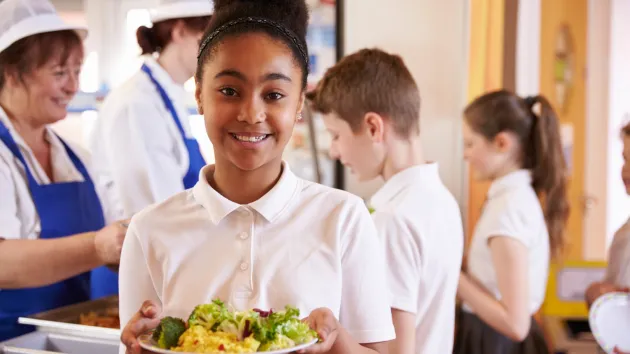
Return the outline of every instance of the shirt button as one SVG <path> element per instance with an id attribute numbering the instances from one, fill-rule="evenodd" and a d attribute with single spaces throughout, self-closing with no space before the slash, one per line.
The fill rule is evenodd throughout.
<path id="1" fill-rule="evenodd" d="M 240 269 L 243 271 L 246 271 L 247 270 L 249 266 L 247 262 L 242 262 L 240 265 Z"/>
<path id="2" fill-rule="evenodd" d="M 250 214 L 249 210 L 245 208 L 242 208 L 240 211 L 241 215 L 245 217 L 249 216 Z"/>
<path id="3" fill-rule="evenodd" d="M 242 240 L 246 240 L 249 236 L 247 232 L 243 232 L 239 234 L 239 238 Z"/>

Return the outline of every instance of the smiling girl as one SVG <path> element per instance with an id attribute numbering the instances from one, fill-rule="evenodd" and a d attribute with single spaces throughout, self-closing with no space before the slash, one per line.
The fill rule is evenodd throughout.
<path id="1" fill-rule="evenodd" d="M 202 169 L 197 186 L 137 214 L 133 219 L 124 245 L 120 271 L 120 311 L 124 345 L 132 352 L 140 351 L 135 337 L 158 324 L 157 315 L 184 317 L 197 305 L 219 298 L 239 310 L 255 308 L 281 309 L 288 305 L 297 307 L 323 339 L 322 343 L 310 348 L 310 352 L 363 353 L 383 352 L 394 335 L 386 286 L 384 258 L 368 210 L 360 199 L 347 193 L 299 179 L 282 160 L 282 154 L 302 109 L 308 71 L 308 59 L 305 38 L 308 16 L 305 0 L 229 1 L 215 2 L 215 14 L 201 44 L 196 75 L 198 107 L 204 116 L 208 135 L 213 144 L 216 163 Z"/>
<path id="2" fill-rule="evenodd" d="M 566 168 L 561 145 L 558 120 L 548 101 L 541 96 L 523 98 L 506 91 L 497 91 L 479 97 L 468 106 L 464 113 L 465 157 L 471 165 L 477 179 L 491 182 L 483 212 L 476 226 L 468 255 L 467 272 L 461 274 L 457 293 L 464 305 L 457 332 L 454 353 L 478 354 L 547 353 L 548 349 L 541 331 L 532 317 L 541 306 L 545 295 L 550 256 L 559 254 L 564 244 L 563 235 L 569 209 L 566 194 Z"/>

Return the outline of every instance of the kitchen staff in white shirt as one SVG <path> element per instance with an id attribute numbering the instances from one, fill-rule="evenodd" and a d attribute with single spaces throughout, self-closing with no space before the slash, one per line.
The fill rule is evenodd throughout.
<path id="1" fill-rule="evenodd" d="M 369 201 L 374 211 L 372 215 L 385 251 L 391 297 L 392 316 L 396 332 L 396 339 L 390 343 L 390 354 L 447 353 L 452 352 L 457 288 L 461 268 L 464 239 L 460 209 L 455 199 L 441 181 L 437 164 L 424 161 L 420 131 L 420 93 L 412 75 L 401 58 L 378 49 L 364 49 L 347 56 L 327 71 L 315 90 L 308 95 L 315 110 L 324 113 L 324 123 L 333 138 L 330 149 L 331 157 L 338 159 L 362 180 L 370 180 L 381 177 L 386 183 Z"/>
<path id="2" fill-rule="evenodd" d="M 83 52 L 82 40 L 87 34 L 86 29 L 65 23 L 56 13 L 54 7 L 46 0 L 5 0 L 0 3 L 0 297 L 0 342 L 33 330 L 27 326 L 18 325 L 17 318 L 87 300 L 90 296 L 90 285 L 99 289 L 118 285 L 101 282 L 105 279 L 90 279 L 89 270 L 107 264 L 116 264 L 119 260 L 125 228 L 117 223 L 105 227 L 106 223 L 113 221 L 117 215 L 114 208 L 97 192 L 87 169 L 89 165 L 76 148 L 72 147 L 55 134 L 49 126 L 67 116 L 67 106 L 77 91 Z"/>
<path id="3" fill-rule="evenodd" d="M 310 348 L 308 352 L 365 353 L 383 353 L 395 335 L 389 308 L 384 259 L 372 221 L 363 202 L 356 196 L 297 178 L 281 158 L 303 106 L 308 68 L 308 55 L 305 38 L 308 21 L 307 5 L 304 0 L 224 0 L 216 2 L 216 10 L 200 50 L 196 95 L 216 157 L 216 164 L 202 169 L 197 186 L 135 215 L 123 249 L 121 272 L 120 317 L 124 328 L 122 340 L 129 350 L 139 352 L 135 338 L 143 329 L 158 324 L 151 318 L 160 307 L 163 315 L 185 317 L 197 305 L 218 298 L 241 310 L 252 308 L 277 309 L 289 304 L 298 307 L 324 341 Z M 154 309 L 136 313 L 146 299 Z"/>
<path id="4" fill-rule="evenodd" d="M 127 218 L 149 205 L 158 202 L 195 185 L 199 172 L 205 164 L 197 142 L 192 135 L 188 119 L 189 115 L 186 104 L 186 92 L 183 85 L 194 74 L 200 39 L 214 9 L 210 0 L 162 0 L 158 8 L 151 12 L 152 28 L 140 27 L 137 31 L 138 42 L 145 57 L 141 70 L 120 87 L 112 91 L 101 108 L 91 141 L 91 147 L 98 176 L 97 183 L 121 203 Z"/>
<path id="5" fill-rule="evenodd" d="M 458 295 L 465 305 L 457 329 L 454 354 L 473 354 L 548 353 L 548 348 L 543 335 L 533 316 L 539 309 L 544 299 L 549 268 L 550 254 L 559 255 L 563 245 L 563 234 L 569 212 L 566 190 L 566 168 L 561 145 L 558 120 L 548 101 L 542 96 L 522 98 L 508 91 L 496 91 L 482 96 L 473 101 L 464 111 L 464 155 L 471 165 L 477 179 L 492 181 L 482 214 L 476 225 L 467 260 L 467 271 L 460 276 Z M 541 206 L 539 196 L 544 202 Z"/>

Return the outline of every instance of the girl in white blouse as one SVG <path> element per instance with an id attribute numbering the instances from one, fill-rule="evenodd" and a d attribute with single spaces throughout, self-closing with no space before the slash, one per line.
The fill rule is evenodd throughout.
<path id="1" fill-rule="evenodd" d="M 566 168 L 561 145 L 558 120 L 548 101 L 541 96 L 523 98 L 506 91 L 497 91 L 479 97 L 466 108 L 464 129 L 465 155 L 478 179 L 492 182 L 482 214 L 476 226 L 467 261 L 467 271 L 461 274 L 458 290 L 458 295 L 464 304 L 457 330 L 454 353 L 471 354 L 547 353 L 548 349 L 543 336 L 533 317 L 543 302 L 546 287 L 550 255 L 559 253 L 563 245 L 563 234 L 569 210 L 566 194 Z"/>
<path id="2" fill-rule="evenodd" d="M 134 216 L 123 249 L 120 272 L 120 311 L 124 349 L 139 352 L 135 336 L 156 324 L 151 315 L 187 317 L 196 305 L 218 298 L 239 310 L 254 308 L 281 309 L 288 305 L 296 306 L 324 341 L 310 348 L 308 352 L 382 353 L 395 335 L 389 306 L 384 257 L 368 210 L 359 198 L 348 193 L 298 179 L 281 159 L 303 105 L 308 65 L 305 37 L 308 19 L 305 0 L 226 0 L 215 2 L 215 13 L 200 48 L 196 77 L 197 87 L 196 96 L 216 158 L 216 164 L 202 168 L 198 182 L 192 189 L 179 194 Z M 152 308 L 137 312 L 144 304 Z"/>
<path id="3" fill-rule="evenodd" d="M 609 248 L 608 263 L 605 278 L 600 282 L 593 283 L 587 290 L 585 295 L 587 303 L 589 307 L 600 297 L 608 293 L 621 291 L 630 292 L 630 219 L 625 224 L 620 227 L 615 234 L 613 241 Z M 624 163 L 622 168 L 621 177 L 626 189 L 626 193 L 630 195 L 630 123 L 627 123 L 622 129 L 621 134 L 623 141 L 623 155 Z"/>

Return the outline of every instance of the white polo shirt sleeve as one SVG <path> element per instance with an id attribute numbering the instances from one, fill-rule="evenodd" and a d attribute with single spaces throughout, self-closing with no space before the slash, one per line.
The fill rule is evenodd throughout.
<path id="1" fill-rule="evenodd" d="M 386 264 L 374 224 L 367 209 L 357 197 L 355 203 L 348 203 L 351 208 L 347 209 L 345 217 L 341 216 L 343 221 L 341 233 L 342 261 L 342 275 L 343 281 L 339 322 L 358 343 L 371 343 L 387 341 L 394 339 L 395 335 L 389 302 L 389 293 L 385 270 Z"/>
<path id="2" fill-rule="evenodd" d="M 630 285 L 630 269 L 628 269 L 628 265 L 630 265 L 630 220 L 628 220 L 615 234 L 612 242 L 609 248 L 608 263 L 606 270 L 605 281 L 606 281 L 619 286 L 626 286 Z"/>
<path id="3" fill-rule="evenodd" d="M 391 307 L 403 311 L 416 314 L 418 308 L 418 304 L 421 275 L 421 257 L 420 253 L 421 247 L 415 243 L 413 238 L 401 217 L 390 213 L 376 211 L 372 215 L 375 224 L 380 238 L 385 250 L 385 256 L 387 267 L 387 278 L 389 282 L 391 294 Z"/>
<path id="4" fill-rule="evenodd" d="M 5 160 L 0 156 L 0 196 L 4 196 L 0 200 L 0 239 L 21 239 L 21 222 L 18 216 L 18 208 L 16 204 L 17 198 L 17 193 L 11 174 L 9 166 Z"/>
<path id="5" fill-rule="evenodd" d="M 121 300 L 119 303 L 119 312 L 121 328 L 125 326 L 146 300 L 152 300 L 161 305 L 161 302 L 157 292 L 147 264 L 146 248 L 139 240 L 137 228 L 137 224 L 133 219 L 129 226 L 123 245 L 119 270 L 119 297 Z"/>
<path id="6" fill-rule="evenodd" d="M 530 204 L 526 203 L 527 200 L 523 200 L 522 203 L 510 202 L 506 202 L 510 199 L 505 198 L 506 203 L 500 203 L 492 204 L 493 209 L 484 211 L 484 217 L 486 220 L 481 236 L 486 239 L 493 237 L 508 237 L 519 241 L 528 248 L 532 247 L 532 241 L 529 237 L 532 233 L 531 228 L 539 223 L 529 219 L 527 208 Z"/>
<path id="7" fill-rule="evenodd" d="M 153 120 L 162 115 L 154 100 L 147 99 L 122 106 L 115 114 L 125 116 L 116 118 L 114 124 L 107 133 L 116 135 L 109 140 L 108 149 L 109 158 L 110 164 L 113 179 L 126 214 L 131 215 L 154 203 L 163 201 L 175 194 L 184 190 L 182 169 L 174 158 L 171 144 L 172 138 L 165 124 L 158 124 Z"/>

